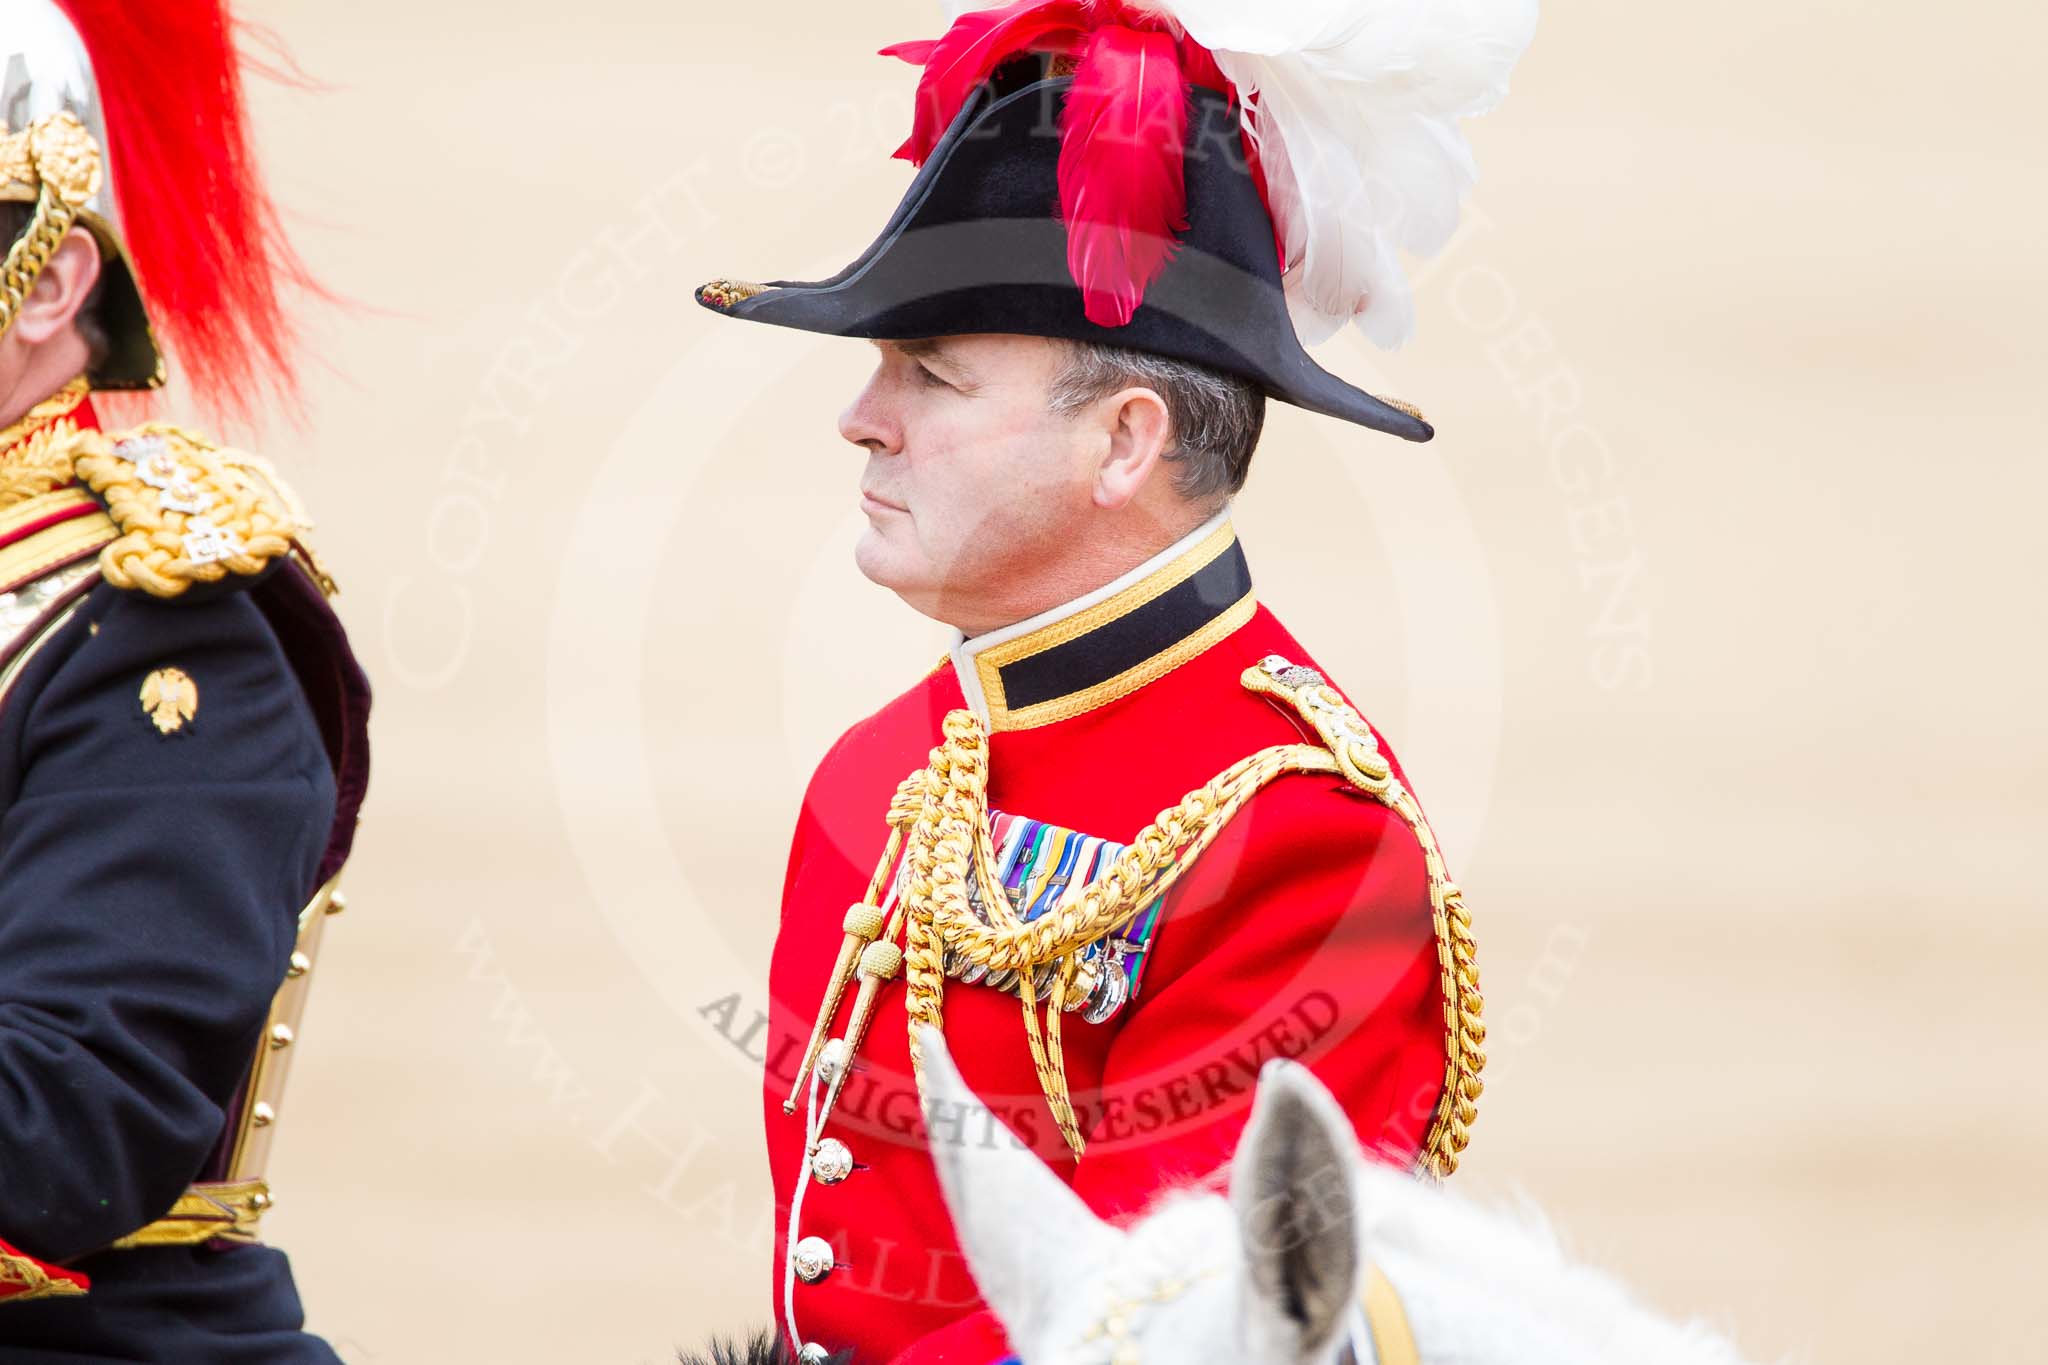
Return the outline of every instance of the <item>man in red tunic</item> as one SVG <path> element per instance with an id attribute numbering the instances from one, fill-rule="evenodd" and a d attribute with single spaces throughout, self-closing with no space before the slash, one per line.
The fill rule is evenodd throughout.
<path id="1" fill-rule="evenodd" d="M 1416 441 L 1432 431 L 1413 409 L 1365 394 L 1309 360 L 1291 317 L 1378 320 L 1406 300 L 1382 278 L 1349 278 L 1313 247 L 1302 182 L 1253 150 L 1312 132 L 1246 108 L 1227 45 L 1149 11 L 1027 3 L 961 18 L 942 40 L 890 49 L 925 66 L 916 130 L 903 153 L 923 167 L 881 238 L 839 276 L 812 283 L 711 282 L 698 301 L 738 317 L 871 341 L 875 374 L 839 419 L 842 435 L 863 450 L 861 571 L 958 633 L 947 659 L 833 745 L 809 785 L 790 852 L 772 971 L 765 1119 L 780 1216 L 773 1274 L 782 1329 L 805 1359 L 992 1362 L 1008 1350 L 960 1255 L 937 1184 L 928 1144 L 1013 1140 L 922 1104 L 913 1022 L 938 1023 L 969 1086 L 1105 1217 L 1136 1212 L 1168 1187 L 1210 1178 L 1233 1151 L 1262 1064 L 1284 1055 L 1312 1068 L 1379 1154 L 1439 1176 L 1454 1169 L 1478 1093 L 1483 1038 L 1469 924 L 1422 812 L 1376 735 L 1259 598 L 1229 515 L 1273 397 Z"/>

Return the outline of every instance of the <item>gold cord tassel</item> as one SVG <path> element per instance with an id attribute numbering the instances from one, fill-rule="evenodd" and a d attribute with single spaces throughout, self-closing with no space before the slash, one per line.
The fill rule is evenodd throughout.
<path id="1" fill-rule="evenodd" d="M 844 1083 L 873 1016 L 882 986 L 895 977 L 902 966 L 903 952 L 894 942 L 883 940 L 869 943 L 860 953 L 859 982 L 856 997 L 846 1033 L 846 1062 L 832 1078 L 826 1103 L 828 1111 Z"/>
<path id="2" fill-rule="evenodd" d="M 862 901 L 851 905 L 843 919 L 844 938 L 790 1092 L 783 1104 L 784 1114 L 794 1114 L 803 1087 L 822 1050 L 847 985 L 864 948 L 884 931 L 884 917 L 878 903 L 895 867 L 915 793 L 912 781 L 904 782 L 892 800 L 890 812 L 891 833 Z M 889 938 L 894 936 L 894 919 L 900 915 L 900 904 L 890 916 Z"/>
<path id="3" fill-rule="evenodd" d="M 850 906 L 843 920 L 844 938 L 789 1095 L 782 1105 L 785 1114 L 794 1114 L 804 1084 L 821 1051 L 845 990 L 862 952 L 881 930 L 884 920 L 881 910 L 873 904 L 862 902 Z"/>

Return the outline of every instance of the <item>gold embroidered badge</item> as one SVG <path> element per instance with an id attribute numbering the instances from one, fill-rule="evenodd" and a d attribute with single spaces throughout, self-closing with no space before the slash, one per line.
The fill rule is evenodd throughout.
<path id="1" fill-rule="evenodd" d="M 721 278 L 701 285 L 695 293 L 699 301 L 720 310 L 729 310 L 737 304 L 766 291 L 768 287 L 757 283 Z"/>
<path id="2" fill-rule="evenodd" d="M 199 698 L 196 683 L 185 673 L 176 667 L 166 667 L 151 672 L 144 681 L 139 696 L 144 711 L 160 733 L 167 736 L 178 732 L 195 716 Z"/>

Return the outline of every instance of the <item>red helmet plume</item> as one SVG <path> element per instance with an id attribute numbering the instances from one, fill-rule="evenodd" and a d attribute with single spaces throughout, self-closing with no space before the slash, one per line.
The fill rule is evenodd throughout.
<path id="1" fill-rule="evenodd" d="M 110 166 L 121 236 L 150 318 L 179 361 L 201 401 L 230 416 L 247 418 L 262 390 L 296 402 L 295 329 L 283 296 L 287 286 L 321 292 L 289 243 L 259 174 L 245 113 L 238 23 L 221 0 L 181 0 L 173 4 L 139 5 L 130 0 L 56 0 L 87 48 L 104 109 Z"/>

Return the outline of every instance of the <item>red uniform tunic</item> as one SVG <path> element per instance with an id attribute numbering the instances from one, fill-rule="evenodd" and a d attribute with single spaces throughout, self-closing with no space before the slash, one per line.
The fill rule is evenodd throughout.
<path id="1" fill-rule="evenodd" d="M 835 1265 L 817 1282 L 793 1284 L 799 1339 L 871 1359 L 990 1361 L 1004 1349 L 958 1249 L 929 1156 L 909 1061 L 903 980 L 892 981 L 822 1135 L 844 1144 L 856 1164 L 850 1176 L 806 1182 L 794 1227 L 788 1213 L 806 1163 L 806 1114 L 782 1110 L 838 951 L 846 907 L 861 900 L 886 839 L 885 814 L 899 781 L 925 764 L 948 711 L 975 704 L 990 727 L 988 801 L 1000 834 L 1015 822 L 1044 854 L 1026 900 L 1053 874 L 1085 880 L 1089 834 L 1121 845 L 1190 791 L 1260 748 L 1315 740 L 1298 716 L 1241 686 L 1240 675 L 1269 654 L 1311 665 L 1305 651 L 1254 598 L 1229 522 L 1219 518 L 1117 584 L 1022 626 L 960 644 L 949 662 L 839 739 L 813 776 L 794 835 L 771 974 L 772 1011 L 765 1102 L 768 1148 L 779 1207 L 774 1277 L 780 1312 L 790 1249 L 804 1237 L 829 1241 Z M 1077 1161 L 1060 1139 L 1038 1082 L 1017 997 L 986 983 L 945 982 L 945 1037 L 966 1081 L 1104 1217 L 1138 1212 L 1167 1186 L 1210 1178 L 1233 1152 L 1263 1062 L 1283 1055 L 1306 1063 L 1343 1103 L 1365 1142 L 1404 1162 L 1422 1152 L 1446 1081 L 1445 1000 L 1425 862 L 1416 836 L 1394 812 L 1333 776 L 1291 773 L 1254 795 L 1154 910 L 1127 927 L 1130 998 L 1101 1023 L 1063 1016 L 1065 1065 L 1087 1149 Z M 948 1140 L 996 1141 L 1001 1135 L 946 1133 Z"/>

